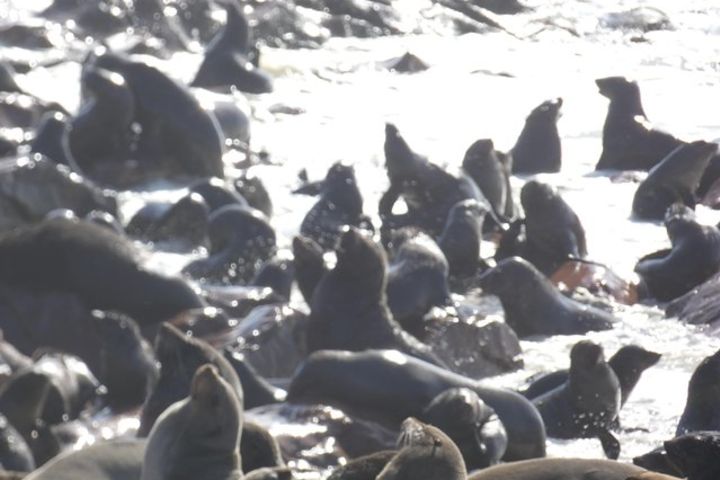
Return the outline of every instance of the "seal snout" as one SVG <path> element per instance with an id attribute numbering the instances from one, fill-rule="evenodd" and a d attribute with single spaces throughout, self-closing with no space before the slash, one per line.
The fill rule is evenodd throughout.
<path id="1" fill-rule="evenodd" d="M 211 364 L 205 364 L 198 369 L 193 378 L 191 388 L 191 395 L 193 399 L 203 399 L 212 398 L 220 385 L 221 379 L 217 367 Z"/>

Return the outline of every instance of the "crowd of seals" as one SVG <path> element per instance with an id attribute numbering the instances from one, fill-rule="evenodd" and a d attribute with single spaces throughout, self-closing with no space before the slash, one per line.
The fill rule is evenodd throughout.
<path id="1" fill-rule="evenodd" d="M 76 112 L 30 96 L 16 83 L 12 64 L 0 62 L 0 129 L 22 129 L 25 140 L 0 142 L 0 478 L 131 480 L 331 478 L 337 480 L 599 480 L 716 479 L 720 440 L 720 352 L 710 355 L 695 369 L 674 438 L 632 464 L 616 461 L 622 453 L 620 415 L 644 372 L 663 360 L 644 345 L 625 345 L 606 362 L 603 346 L 585 336 L 615 334 L 617 302 L 589 291 L 574 288 L 553 276 L 569 264 L 595 265 L 584 226 L 567 197 L 543 175 L 563 170 L 562 140 L 558 126 L 564 99 L 545 100 L 531 111 L 513 147 L 501 153 L 491 138 L 475 137 L 454 171 L 412 149 L 396 123 L 385 123 L 382 150 L 387 183 L 376 205 L 366 206 L 360 163 L 333 162 L 322 180 L 312 182 L 305 171 L 289 198 L 315 197 L 291 239 L 275 220 L 278 209 L 252 167 L 275 160 L 253 148 L 252 110 L 239 107 L 242 94 L 269 97 L 284 87 L 262 60 L 264 45 L 318 46 L 329 36 L 402 33 L 391 1 L 307 0 L 262 2 L 147 0 L 132 2 L 55 0 L 40 16 L 51 22 L 72 20 L 73 35 L 90 35 L 81 57 L 63 60 L 77 65 L 80 105 Z M 636 293 L 648 305 L 672 300 L 667 313 L 718 322 L 704 304 L 717 288 L 720 271 L 720 230 L 693 215 L 697 205 L 710 202 L 720 166 L 716 142 L 686 141 L 648 126 L 638 83 L 620 76 L 597 79 L 600 94 L 609 100 L 597 170 L 648 170 L 630 206 L 636 221 L 664 221 L 671 247 L 638 259 Z M 524 389 L 498 388 L 492 376 L 522 368 L 524 346 L 555 336 L 572 340 L 569 368 L 530 379 Z M 482 25 L 505 31 L 498 16 L 527 10 L 517 2 L 436 0 L 434 8 L 467 30 Z M 608 459 L 546 458 L 549 439 L 598 438 Z M 27 49 L 52 49 L 46 26 L 18 25 L 0 28 L 0 42 Z M 165 69 L 175 55 L 204 52 L 188 84 Z M 158 180 L 172 183 L 178 194 L 128 205 Z M 412 74 L 430 67 L 409 51 L 386 72 Z M 173 274 L 160 273 L 152 261 L 160 251 L 188 260 Z M 122 31 L 137 42 L 120 48 L 112 37 Z M 315 33 L 306 27 L 307 14 L 324 27 Z M 269 109 L 295 116 L 300 111 L 278 104 Z"/>

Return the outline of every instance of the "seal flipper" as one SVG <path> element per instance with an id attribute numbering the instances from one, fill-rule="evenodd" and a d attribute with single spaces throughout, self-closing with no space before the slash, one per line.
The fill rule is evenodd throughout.
<path id="1" fill-rule="evenodd" d="M 604 451 L 608 459 L 617 460 L 621 450 L 621 446 L 619 441 L 615 435 L 606 428 L 602 428 L 597 432 L 597 436 L 601 443 Z"/>

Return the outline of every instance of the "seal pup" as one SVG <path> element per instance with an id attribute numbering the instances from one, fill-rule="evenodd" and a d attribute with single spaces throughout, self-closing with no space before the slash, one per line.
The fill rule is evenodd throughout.
<path id="1" fill-rule="evenodd" d="M 466 177 L 456 177 L 411 150 L 395 125 L 388 123 L 385 128 L 385 138 L 384 149 L 386 161 L 385 165 L 390 183 L 390 187 L 382 196 L 379 203 L 379 212 L 384 228 L 395 228 L 405 226 L 416 226 L 432 236 L 438 236 L 442 231 L 449 211 L 457 202 L 470 198 L 480 200 L 481 193 L 472 181 Z M 407 214 L 393 214 L 393 207 L 401 196 L 407 206 Z"/>
<path id="2" fill-rule="evenodd" d="M 712 480 L 720 478 L 720 433 L 716 431 L 710 432 L 698 432 L 678 437 L 664 442 L 664 447 L 671 462 L 690 480 Z"/>
<path id="3" fill-rule="evenodd" d="M 195 260 L 184 267 L 183 272 L 191 277 L 217 283 L 232 284 L 246 284 L 252 280 L 260 267 L 276 254 L 276 234 L 268 219 L 258 210 L 237 205 L 227 205 L 212 213 L 209 218 L 208 231 L 210 246 L 207 258 Z"/>
<path id="4" fill-rule="evenodd" d="M 637 345 L 622 346 L 607 362 L 615 373 L 620 383 L 621 391 L 621 406 L 623 406 L 645 370 L 656 364 L 661 359 L 661 354 L 647 350 Z M 538 376 L 522 393 L 526 398 L 533 399 L 556 388 L 566 382 L 569 374 L 568 369 L 564 369 Z"/>
<path id="5" fill-rule="evenodd" d="M 448 275 L 457 278 L 467 278 L 475 275 L 482 266 L 482 262 L 480 258 L 480 248 L 485 217 L 489 212 L 485 207 L 475 200 L 469 199 L 457 203 L 451 208 L 443 231 L 438 240 L 439 246 L 446 258 L 449 268 Z"/>
<path id="6" fill-rule="evenodd" d="M 642 474 L 646 470 L 633 465 L 610 460 L 570 458 L 542 458 L 509 463 L 490 467 L 476 472 L 469 476 L 467 480 L 603 480 L 627 480 L 634 475 Z"/>
<path id="7" fill-rule="evenodd" d="M 222 160 L 223 148 L 223 140 L 220 128 L 214 118 L 202 109 L 199 103 L 186 88 L 180 85 L 155 68 L 139 62 L 135 62 L 114 54 L 106 53 L 94 59 L 90 65 L 119 73 L 125 80 L 135 99 L 135 120 L 142 126 L 142 131 L 138 139 L 137 154 L 147 162 L 159 162 L 164 174 L 185 175 L 201 177 L 223 177 L 224 173 Z"/>
<path id="8" fill-rule="evenodd" d="M 333 349 L 357 351 L 372 348 L 394 348 L 437 365 L 445 365 L 426 346 L 404 331 L 394 319 L 387 303 L 386 287 L 387 283 L 387 262 L 384 252 L 380 246 L 353 227 L 349 227 L 340 238 L 335 267 L 324 275 L 316 287 L 311 300 L 311 310 L 307 327 L 307 345 L 310 352 L 326 349 Z"/>
<path id="9" fill-rule="evenodd" d="M 410 417 L 403 422 L 398 440 L 399 452 L 385 467 L 376 478 L 380 480 L 408 480 L 421 478 L 456 480 L 466 480 L 466 467 L 461 452 L 449 437 L 438 428 L 423 423 L 414 418 Z"/>
<path id="10" fill-rule="evenodd" d="M 296 403 L 328 403 L 395 429 L 408 416 L 420 417 L 428 404 L 440 394 L 451 388 L 465 387 L 471 389 L 491 408 L 495 411 L 506 429 L 508 442 L 503 460 L 508 461 L 545 456 L 545 427 L 537 410 L 527 399 L 511 391 L 487 387 L 474 380 L 394 350 L 368 350 L 363 352 L 325 351 L 312 353 L 298 368 L 293 377 L 288 392 L 288 401 Z"/>
<path id="11" fill-rule="evenodd" d="M 594 170 L 649 170 L 660 162 L 683 142 L 670 134 L 653 129 L 649 124 L 642 105 L 640 91 L 638 84 L 623 77 L 608 77 L 595 80 L 601 94 L 610 100 L 608 111 L 604 124 L 602 140 L 603 152 Z"/>
<path id="12" fill-rule="evenodd" d="M 583 305 L 565 296 L 540 272 L 527 261 L 517 256 L 499 261 L 497 266 L 478 277 L 479 283 L 484 292 L 498 296 L 502 304 L 506 321 L 520 337 L 535 335 L 563 335 L 582 334 L 590 331 L 607 330 L 613 327 L 613 317 L 608 313 L 588 305 Z"/>
<path id="13" fill-rule="evenodd" d="M 618 458 L 620 451 L 619 441 L 607 430 L 618 417 L 621 399 L 620 383 L 612 368 L 605 361 L 602 347 L 589 341 L 582 341 L 575 344 L 570 352 L 571 362 L 568 379 L 563 385 L 534 399 L 533 403 L 538 409 L 544 421 L 549 436 L 559 438 L 585 438 L 598 436 L 608 457 L 614 459 Z"/>
<path id="14" fill-rule="evenodd" d="M 363 200 L 358 186 L 353 167 L 337 162 L 330 167 L 324 180 L 316 184 L 309 184 L 295 191 L 295 193 L 313 193 L 313 190 L 317 190 L 320 197 L 303 219 L 300 229 L 301 234 L 313 240 L 326 250 L 334 249 L 345 226 L 352 226 L 373 231 L 371 219 L 363 214 Z"/>
<path id="15" fill-rule="evenodd" d="M 659 220 L 663 219 L 668 208 L 675 203 L 681 203 L 694 210 L 697 201 L 696 194 L 702 175 L 711 159 L 717 152 L 718 144 L 701 141 L 697 141 L 686 144 L 681 144 L 666 156 L 661 162 L 651 169 L 645 180 L 639 185 L 633 198 L 632 211 L 636 218 L 646 220 Z"/>
<path id="16" fill-rule="evenodd" d="M 702 225 L 697 222 L 694 212 L 683 204 L 675 204 L 667 210 L 665 217 L 665 225 L 671 245 L 671 249 L 664 249 L 647 255 L 639 260 L 634 269 L 641 278 L 647 296 L 663 301 L 670 301 L 685 294 L 710 278 L 720 270 L 720 231 L 717 227 Z"/>
<path id="17" fill-rule="evenodd" d="M 584 229 L 578 216 L 553 187 L 531 179 L 524 185 L 521 191 L 521 203 L 525 212 L 525 227 L 526 241 L 523 256 L 545 274 L 550 275 L 569 258 L 584 258 L 588 253 Z"/>
<path id="18" fill-rule="evenodd" d="M 691 376 L 688 386 L 687 401 L 676 430 L 676 437 L 697 431 L 720 430 L 720 413 L 717 407 L 720 403 L 720 350 L 713 355 L 707 357 L 700 363 Z"/>
<path id="19" fill-rule="evenodd" d="M 161 366 L 159 379 L 144 403 L 137 435 L 141 437 L 147 436 L 160 414 L 170 405 L 186 396 L 189 391 L 192 381 L 192 377 L 201 365 L 208 364 L 214 365 L 217 371 L 234 390 L 240 404 L 243 405 L 243 391 L 239 380 L 233 368 L 223 355 L 203 340 L 185 335 L 180 330 L 165 322 L 161 327 L 157 335 L 155 347 L 157 359 Z"/>
<path id="20" fill-rule="evenodd" d="M 510 180 L 512 157 L 495 150 L 493 141 L 489 139 L 480 139 L 473 143 L 467 150 L 463 159 L 462 166 L 463 171 L 473 180 L 498 217 L 512 220 L 515 214 L 515 209 Z"/>
<path id="21" fill-rule="evenodd" d="M 461 452 L 468 471 L 484 468 L 499 463 L 505 452 L 507 445 L 507 435 L 504 427 L 492 408 L 486 405 L 473 390 L 466 388 L 454 388 L 446 391 L 437 396 L 424 410 L 420 420 L 438 428 L 450 437 Z"/>
<path id="22" fill-rule="evenodd" d="M 159 418 L 149 435 L 142 467 L 140 480 L 172 480 L 184 478 L 201 478 L 209 480 L 241 480 L 242 476 L 239 448 L 243 419 L 242 406 L 234 387 L 225 380 L 214 365 L 207 364 L 200 367 L 193 377 L 189 396 L 167 408 Z"/>
<path id="23" fill-rule="evenodd" d="M 233 86 L 243 92 L 258 94 L 273 92 L 272 79 L 249 60 L 248 56 L 254 48 L 251 42 L 251 31 L 248 22 L 237 3 L 228 1 L 224 3 L 226 14 L 226 25 L 206 49 L 205 56 L 191 85 L 195 87 L 203 87 L 208 88 Z"/>
<path id="24" fill-rule="evenodd" d="M 563 102 L 560 97 L 544 102 L 534 109 L 527 118 L 523 129 L 510 153 L 512 157 L 512 174 L 555 173 L 561 170 L 561 142 L 558 131 L 557 124 Z"/>

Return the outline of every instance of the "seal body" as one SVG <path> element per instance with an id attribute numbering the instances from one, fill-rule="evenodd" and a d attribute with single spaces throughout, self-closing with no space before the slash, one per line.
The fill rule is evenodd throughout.
<path id="1" fill-rule="evenodd" d="M 686 405 L 678 424 L 676 432 L 677 436 L 693 432 L 709 430 L 720 430 L 720 413 L 717 408 L 720 397 L 720 383 L 718 379 L 720 375 L 720 351 L 706 358 L 700 363 L 693 373 L 688 385 L 688 393 Z"/>
<path id="2" fill-rule="evenodd" d="M 511 151 L 512 159 L 512 173 L 517 174 L 552 173 L 559 172 L 561 168 L 561 142 L 557 127 L 557 122 L 563 102 L 562 97 L 544 102 L 534 109 L 527 118 L 525 125 L 515 145 Z"/>
<path id="3" fill-rule="evenodd" d="M 563 458 L 547 458 L 545 459 L 536 459 L 499 465 L 475 472 L 469 476 L 468 480 L 579 480 L 628 480 L 631 476 L 643 473 L 645 470 L 636 466 L 619 462 L 607 460 Z"/>
<path id="4" fill-rule="evenodd" d="M 492 140 L 488 139 L 482 139 L 473 143 L 466 152 L 462 164 L 463 171 L 473 180 L 489 203 L 497 216 L 509 219 L 514 218 L 514 203 L 509 178 L 512 166 L 512 157 L 495 150 Z"/>

